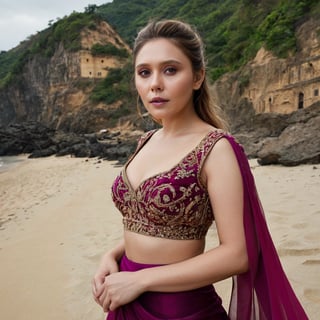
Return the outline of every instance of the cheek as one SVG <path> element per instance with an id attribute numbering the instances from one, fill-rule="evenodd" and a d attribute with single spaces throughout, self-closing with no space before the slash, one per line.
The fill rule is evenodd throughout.
<path id="1" fill-rule="evenodd" d="M 193 86 L 194 84 L 192 78 L 188 77 L 189 76 L 184 76 L 179 79 L 179 81 L 173 82 L 171 87 L 174 88 L 176 92 L 183 92 L 185 95 L 189 90 L 192 91 L 193 91 Z"/>
<path id="2" fill-rule="evenodd" d="M 134 85 L 137 90 L 138 90 L 138 84 L 139 86 L 136 76 L 134 79 Z"/>
<path id="3" fill-rule="evenodd" d="M 144 87 L 143 82 L 138 79 L 135 79 L 135 87 L 139 95 L 142 95 L 145 89 L 144 90 L 145 85 Z"/>

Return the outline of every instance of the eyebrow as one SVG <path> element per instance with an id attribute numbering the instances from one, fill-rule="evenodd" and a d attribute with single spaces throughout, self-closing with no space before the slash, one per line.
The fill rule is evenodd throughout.
<path id="1" fill-rule="evenodd" d="M 182 63 L 180 61 L 172 59 L 168 60 L 166 60 L 161 62 L 160 65 L 175 64 L 181 65 Z M 142 64 L 138 64 L 135 68 L 137 69 L 143 67 L 149 66 L 151 64 L 149 63 L 140 63 Z"/>

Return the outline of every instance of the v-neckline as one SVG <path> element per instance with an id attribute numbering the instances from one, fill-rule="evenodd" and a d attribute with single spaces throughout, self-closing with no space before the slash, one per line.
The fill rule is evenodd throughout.
<path id="1" fill-rule="evenodd" d="M 127 168 L 130 163 L 133 159 L 151 138 L 157 130 L 154 130 L 143 142 L 140 146 L 133 154 L 124 166 L 122 171 L 122 175 L 125 183 L 130 191 L 136 194 L 138 191 L 146 182 L 151 180 L 155 178 L 160 175 L 162 175 L 168 173 L 179 166 L 183 161 L 193 153 L 199 149 L 206 140 L 209 135 L 214 132 L 218 132 L 219 128 L 215 130 L 209 131 L 200 141 L 195 147 L 184 156 L 174 165 L 171 168 L 152 175 L 151 176 L 141 180 L 141 182 L 136 186 L 138 187 L 134 188 L 128 178 L 127 173 Z"/>

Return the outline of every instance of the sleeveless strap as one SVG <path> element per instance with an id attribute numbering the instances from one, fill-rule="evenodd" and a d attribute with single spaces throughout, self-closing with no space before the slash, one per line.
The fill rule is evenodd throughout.
<path id="1" fill-rule="evenodd" d="M 203 167 L 205 161 L 213 148 L 218 141 L 225 136 L 225 132 L 221 130 L 217 130 L 210 132 L 199 146 L 199 150 L 197 151 L 197 155 L 199 166 L 199 173 L 200 173 Z"/>
<path id="2" fill-rule="evenodd" d="M 126 163 L 127 164 L 131 161 L 143 146 L 149 139 L 157 130 L 158 129 L 156 129 L 146 132 L 139 138 L 136 149 L 129 157 Z"/>

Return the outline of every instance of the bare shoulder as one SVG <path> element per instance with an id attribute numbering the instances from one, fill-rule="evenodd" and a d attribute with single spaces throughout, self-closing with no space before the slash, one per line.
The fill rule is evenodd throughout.
<path id="1" fill-rule="evenodd" d="M 215 144 L 210 153 L 208 157 L 209 159 L 213 160 L 224 159 L 224 160 L 228 159 L 233 160 L 231 159 L 236 159 L 235 156 L 234 151 L 228 139 L 222 136 Z"/>
<path id="2" fill-rule="evenodd" d="M 204 171 L 207 176 L 209 176 L 215 173 L 222 173 L 227 171 L 231 171 L 235 172 L 239 170 L 237 159 L 233 149 L 229 141 L 225 137 L 221 137 L 215 144 L 208 156 L 206 162 L 204 166 Z"/>

